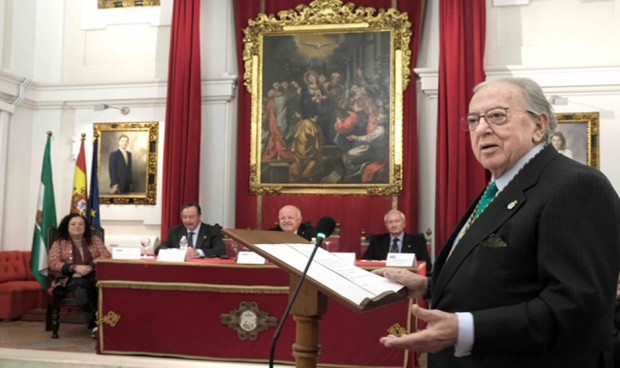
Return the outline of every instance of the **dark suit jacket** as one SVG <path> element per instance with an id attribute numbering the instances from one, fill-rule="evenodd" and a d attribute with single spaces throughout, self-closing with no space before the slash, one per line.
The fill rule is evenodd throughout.
<path id="1" fill-rule="evenodd" d="M 131 152 L 127 151 L 127 165 L 120 149 L 118 149 L 110 153 L 108 167 L 109 165 L 110 187 L 118 184 L 120 193 L 128 193 L 132 191 L 132 157 Z"/>
<path id="2" fill-rule="evenodd" d="M 616 304 L 615 309 L 613 336 L 614 346 L 613 345 L 614 353 L 614 361 L 615 367 L 620 367 L 620 304 Z"/>
<path id="3" fill-rule="evenodd" d="M 429 354 L 429 367 L 546 367 L 612 367 L 612 333 L 620 241 L 620 206 L 618 196 L 605 176 L 598 171 L 561 155 L 549 144 L 518 173 L 466 232 L 451 256 L 447 259 L 452 243 L 474 207 L 472 206 L 436 260 L 432 277 L 432 308 L 450 312 L 472 312 L 474 324 L 474 343 L 471 356 L 454 358 L 454 348 L 448 348 L 436 354 Z"/>
<path id="4" fill-rule="evenodd" d="M 405 233 L 403 237 L 403 243 L 401 247 L 401 253 L 415 253 L 417 261 L 425 261 L 427 265 L 427 274 L 430 275 L 431 269 L 431 260 L 426 247 L 426 240 L 423 234 L 421 233 L 413 235 L 411 234 Z M 368 260 L 386 260 L 391 244 L 389 232 L 384 234 L 376 235 L 370 237 L 370 242 L 368 247 L 362 258 Z"/>
<path id="5" fill-rule="evenodd" d="M 313 239 L 311 238 L 316 238 L 318 234 L 318 231 L 308 223 L 301 223 L 297 231 L 297 235 L 307 240 L 311 241 Z M 279 225 L 278 225 L 268 230 L 275 231 L 283 231 L 280 227 Z"/>
<path id="6" fill-rule="evenodd" d="M 196 243 L 196 248 L 202 250 L 206 258 L 220 257 L 226 257 L 227 254 L 220 227 L 209 225 L 205 223 L 201 223 L 200 229 Z M 170 229 L 168 237 L 157 249 L 156 253 L 158 253 L 159 249 L 174 248 L 179 248 L 179 241 L 184 236 L 189 239 L 187 230 L 183 224 Z"/>

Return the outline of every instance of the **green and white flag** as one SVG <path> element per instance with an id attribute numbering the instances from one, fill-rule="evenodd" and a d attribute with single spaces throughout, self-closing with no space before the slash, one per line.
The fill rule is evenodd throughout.
<path id="1" fill-rule="evenodd" d="M 48 137 L 44 153 L 40 186 L 38 198 L 32 249 L 31 269 L 34 276 L 45 290 L 48 286 L 47 274 L 48 268 L 48 255 L 47 242 L 50 228 L 55 228 L 57 224 L 51 161 L 51 132 L 48 132 Z"/>

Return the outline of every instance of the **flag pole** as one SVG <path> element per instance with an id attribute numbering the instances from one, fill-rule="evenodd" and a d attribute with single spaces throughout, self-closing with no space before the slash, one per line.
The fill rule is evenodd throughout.
<path id="1" fill-rule="evenodd" d="M 88 200 L 88 217 L 90 225 L 93 229 L 102 230 L 100 214 L 99 184 L 98 181 L 98 158 L 99 136 L 96 132 L 93 137 L 93 146 L 91 170 L 90 183 L 90 194 Z"/>

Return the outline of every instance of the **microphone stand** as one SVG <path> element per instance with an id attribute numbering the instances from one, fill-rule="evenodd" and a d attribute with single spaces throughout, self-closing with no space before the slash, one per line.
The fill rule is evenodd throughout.
<path id="1" fill-rule="evenodd" d="M 317 250 L 321 245 L 324 238 L 322 237 L 318 237 L 317 242 L 310 256 L 305 268 L 300 277 L 297 285 L 294 292 L 280 321 L 274 334 L 273 340 L 270 352 L 269 363 L 269 367 L 273 368 L 275 353 L 276 346 L 285 323 L 291 310 L 294 303 L 300 291 L 303 282 L 306 276 Z"/>

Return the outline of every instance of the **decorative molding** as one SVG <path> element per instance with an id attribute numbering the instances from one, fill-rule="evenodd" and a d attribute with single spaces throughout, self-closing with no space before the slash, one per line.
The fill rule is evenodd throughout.
<path id="1" fill-rule="evenodd" d="M 510 67 L 486 67 L 486 74 L 488 79 L 496 79 L 504 77 L 524 77 L 536 80 L 546 92 L 560 92 L 564 93 L 571 92 L 606 93 L 615 93 L 620 92 L 620 67 L 616 66 L 612 67 L 600 67 L 596 66 L 588 67 L 560 68 L 533 68 L 518 66 Z"/>
<path id="2" fill-rule="evenodd" d="M 15 106 L 11 104 L 4 102 L 0 100 L 0 112 L 7 112 L 11 114 L 14 113 L 15 110 Z"/>
<path id="3" fill-rule="evenodd" d="M 437 98 L 438 94 L 438 83 L 439 85 L 438 76 L 438 70 L 433 68 L 415 68 L 414 72 L 417 77 L 418 84 L 422 92 L 432 98 Z"/>
<path id="4" fill-rule="evenodd" d="M 487 79 L 492 80 L 507 77 L 525 77 L 534 79 L 539 83 L 546 93 L 558 93 L 567 94 L 576 93 L 603 94 L 620 93 L 620 67 L 586 67 L 564 68 L 541 68 L 519 67 L 486 67 Z M 429 68 L 417 68 L 413 70 L 418 78 L 418 82 L 422 92 L 430 97 L 437 97 L 439 80 L 437 69 Z"/>
<path id="5" fill-rule="evenodd" d="M 24 78 L 14 75 L 3 70 L 0 70 L 0 102 L 5 102 L 10 104 L 18 98 L 19 92 L 19 87 Z"/>
<path id="6" fill-rule="evenodd" d="M 516 6 L 529 5 L 529 0 L 493 0 L 493 4 L 492 5 L 496 7 L 511 6 Z"/>
<path id="7" fill-rule="evenodd" d="M 22 105 L 32 109 L 41 109 L 88 106 L 95 103 L 122 104 L 133 106 L 150 106 L 165 105 L 167 93 L 167 82 L 159 82 L 127 83 L 105 84 L 61 85 L 47 85 L 33 82 L 26 91 Z M 202 81 L 202 102 L 230 102 L 235 98 L 238 79 L 237 75 L 227 75 Z M 0 71 L 0 109 L 4 110 L 3 103 L 10 105 L 17 99 L 22 78 L 12 74 Z"/>

